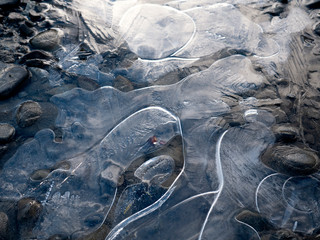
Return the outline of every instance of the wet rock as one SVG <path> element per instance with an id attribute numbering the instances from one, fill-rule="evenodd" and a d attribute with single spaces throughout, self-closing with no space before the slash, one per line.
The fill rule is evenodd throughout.
<path id="1" fill-rule="evenodd" d="M 20 25 L 19 30 L 21 34 L 21 35 L 26 36 L 30 36 L 34 35 L 35 31 L 24 23 Z"/>
<path id="2" fill-rule="evenodd" d="M 28 53 L 21 58 L 19 62 L 20 64 L 24 64 L 27 60 L 34 59 L 38 59 L 49 60 L 53 59 L 53 56 L 50 54 L 44 51 L 40 50 L 36 50 L 32 51 Z"/>
<path id="3" fill-rule="evenodd" d="M 42 208 L 42 207 L 41 203 L 33 199 L 29 198 L 25 198 L 18 201 L 18 210 L 17 217 L 18 221 L 22 222 L 23 221 L 33 222 L 37 220 L 41 212 Z"/>
<path id="4" fill-rule="evenodd" d="M 6 7 L 19 4 L 20 2 L 20 0 L 0 0 L 0 7 Z"/>
<path id="5" fill-rule="evenodd" d="M 276 125 L 272 127 L 272 130 L 275 135 L 277 140 L 280 141 L 289 142 L 293 142 L 297 140 L 299 136 L 299 129 L 289 124 L 282 124 L 280 125 Z"/>
<path id="6" fill-rule="evenodd" d="M 5 212 L 0 212 L 0 240 L 3 240 L 8 239 L 8 227 L 9 221 L 8 217 Z"/>
<path id="7" fill-rule="evenodd" d="M 27 102 L 23 102 L 19 107 L 16 115 L 16 119 L 19 126 L 24 128 L 32 125 L 39 119 L 42 113 L 42 111 L 41 107 L 37 102 L 31 101 L 25 101 Z"/>
<path id="8" fill-rule="evenodd" d="M 320 0 L 304 0 L 302 1 L 303 5 L 304 5 L 309 8 L 314 9 L 320 8 Z"/>
<path id="9" fill-rule="evenodd" d="M 25 20 L 26 19 L 22 14 L 15 12 L 11 12 L 8 16 L 8 21 L 13 22 L 21 22 Z"/>
<path id="10" fill-rule="evenodd" d="M 27 60 L 25 63 L 25 65 L 29 67 L 42 68 L 48 67 L 50 66 L 50 62 L 45 61 L 41 59 L 29 59 L 31 60 Z"/>
<path id="11" fill-rule="evenodd" d="M 296 234 L 289 230 L 285 229 L 281 229 L 281 230 L 276 231 L 272 233 L 271 233 L 261 236 L 261 240 L 300 240 L 301 238 Z"/>
<path id="12" fill-rule="evenodd" d="M 0 79 L 0 98 L 5 98 L 11 96 L 15 91 L 22 83 L 28 79 L 29 75 L 28 71 L 23 67 L 15 65 L 9 65 L 1 72 Z"/>
<path id="13" fill-rule="evenodd" d="M 10 141 L 13 137 L 15 133 L 15 128 L 9 124 L 4 123 L 0 123 L 0 143 L 6 143 Z"/>
<path id="14" fill-rule="evenodd" d="M 60 43 L 61 38 L 61 34 L 62 35 L 60 31 L 56 29 L 52 29 L 45 31 L 38 34 L 30 40 L 30 44 L 36 49 L 40 49 L 48 51 L 52 51 L 58 48 Z"/>
<path id="15" fill-rule="evenodd" d="M 274 226 L 264 217 L 262 217 L 259 213 L 248 211 L 250 210 L 244 210 L 236 216 L 236 219 L 241 222 L 243 222 L 249 225 L 259 232 L 268 231 L 274 228 Z"/>
<path id="16" fill-rule="evenodd" d="M 317 155 L 310 149 L 303 149 L 296 146 L 290 145 L 286 145 L 276 144 L 265 151 L 261 156 L 261 160 L 263 163 L 277 172 L 292 176 L 307 175 L 313 174 L 319 170 L 320 165 L 320 161 Z"/>
<path id="17" fill-rule="evenodd" d="M 313 29 L 314 33 L 318 35 L 319 37 L 320 35 L 320 22 L 316 23 L 313 27 Z"/>
<path id="18" fill-rule="evenodd" d="M 37 11 L 31 10 L 30 9 L 29 16 L 32 21 L 40 21 L 44 19 L 43 15 L 39 13 L 35 12 Z"/>

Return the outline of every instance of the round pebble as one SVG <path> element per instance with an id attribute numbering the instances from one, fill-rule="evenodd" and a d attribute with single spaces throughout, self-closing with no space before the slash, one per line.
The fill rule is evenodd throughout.
<path id="1" fill-rule="evenodd" d="M 42 113 L 42 111 L 41 107 L 37 102 L 31 101 L 28 101 L 24 102 L 19 106 L 16 117 L 17 122 L 20 127 L 27 127 L 33 125 L 40 117 Z"/>
<path id="2" fill-rule="evenodd" d="M 34 48 L 43 50 L 50 51 L 57 49 L 60 43 L 62 33 L 56 29 L 51 29 L 40 33 L 33 37 L 30 41 L 30 43 Z"/>
<path id="3" fill-rule="evenodd" d="M 15 92 L 22 82 L 23 82 L 28 79 L 29 75 L 29 73 L 26 69 L 26 68 L 16 65 L 8 65 L 0 74 L 0 98 L 6 98 L 10 96 Z"/>
<path id="4" fill-rule="evenodd" d="M 276 171 L 290 176 L 309 175 L 314 173 L 318 171 L 320 166 L 320 161 L 317 155 L 314 151 L 300 148 L 296 146 L 290 145 L 281 145 L 279 144 L 267 149 L 261 156 L 261 159 L 264 164 Z"/>
<path id="5" fill-rule="evenodd" d="M 0 143 L 6 143 L 10 141 L 13 137 L 15 134 L 15 128 L 9 124 L 5 123 L 0 123 Z"/>
<path id="6" fill-rule="evenodd" d="M 32 179 L 30 180 L 39 181 L 40 181 L 47 177 L 50 173 L 52 171 L 45 169 L 44 170 L 42 169 L 40 170 L 38 170 L 33 173 L 32 174 L 30 178 Z"/>

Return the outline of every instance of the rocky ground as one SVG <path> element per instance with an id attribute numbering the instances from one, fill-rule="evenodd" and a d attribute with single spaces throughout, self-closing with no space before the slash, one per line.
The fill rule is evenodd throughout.
<path id="1" fill-rule="evenodd" d="M 62 131 L 54 125 L 58 110 L 50 101 L 51 96 L 77 87 L 92 91 L 104 85 L 89 77 L 66 71 L 60 66 L 58 50 L 62 42 L 61 32 L 68 28 L 66 22 L 58 22 L 48 10 L 54 1 L 4 0 L 0 0 L 0 144 L 0 169 L 22 144 L 31 140 L 40 129 L 49 128 L 55 132 L 57 142 L 61 137 Z M 253 62 L 256 71 L 263 73 L 268 82 L 258 89 L 246 92 L 241 96 L 226 96 L 224 100 L 232 109 L 231 114 L 224 116 L 224 126 L 242 126 L 246 121 L 238 108 L 238 102 L 247 97 L 255 97 L 251 105 L 270 112 L 277 118 L 271 129 L 276 137 L 276 144 L 269 147 L 261 156 L 261 161 L 270 168 L 278 172 L 292 176 L 310 175 L 318 171 L 320 167 L 319 153 L 320 149 L 320 77 L 319 73 L 320 47 L 320 1 L 314 0 L 297 1 L 314 22 L 313 27 L 293 36 L 290 58 L 281 66 L 274 66 L 273 76 L 257 63 Z M 0 239 L 16 239 L 18 233 L 27 232 L 41 209 L 41 204 L 31 199 L 23 199 L 17 203 L 0 202 Z M 240 220 L 253 226 L 261 235 L 263 240 L 290 239 L 320 239 L 319 229 L 315 229 L 312 234 L 295 233 L 290 230 L 277 228 L 257 213 L 245 210 L 237 216 Z M 116 46 L 111 39 L 109 49 L 101 54 L 103 59 L 99 66 L 99 71 L 107 73 L 117 68 L 130 66 L 138 57 L 129 51 L 125 44 Z M 166 84 L 176 82 L 189 75 L 207 68 L 216 60 L 238 53 L 246 55 L 233 49 L 226 49 L 211 56 L 204 57 L 190 67 L 175 70 L 162 77 L 154 84 Z M 270 1 L 263 6 L 254 6 L 242 7 L 242 11 L 252 10 L 255 18 L 272 18 L 276 16 L 285 16 L 287 7 L 294 1 Z M 124 76 L 118 75 L 111 84 L 121 91 L 129 91 L 146 86 L 132 82 Z M 105 223 L 97 232 L 83 239 L 104 239 L 112 224 L 109 216 Z M 85 60 L 94 53 L 93 49 L 84 44 L 78 48 L 77 55 L 78 60 Z M 70 31 L 68 41 L 75 42 L 80 38 Z M 124 187 L 130 185 L 130 170 L 128 170 Z M 173 141 L 180 153 L 178 159 L 182 159 L 180 145 Z M 55 76 L 63 82 L 59 84 L 52 84 L 55 80 Z M 67 239 L 57 235 L 49 239 Z M 181 162 L 177 171 L 181 171 Z"/>

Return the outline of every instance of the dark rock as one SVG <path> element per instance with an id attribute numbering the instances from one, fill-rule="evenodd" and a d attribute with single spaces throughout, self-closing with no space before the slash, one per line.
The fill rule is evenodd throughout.
<path id="1" fill-rule="evenodd" d="M 259 232 L 268 231 L 274 228 L 274 226 L 264 217 L 262 217 L 259 213 L 248 211 L 250 210 L 244 210 L 236 216 L 236 219 L 241 222 L 243 222 L 249 225 Z"/>
<path id="2" fill-rule="evenodd" d="M 6 143 L 10 141 L 13 137 L 15 134 L 15 128 L 9 124 L 4 123 L 0 123 L 0 143 Z"/>
<path id="3" fill-rule="evenodd" d="M 275 125 L 272 127 L 272 131 L 273 131 L 275 135 L 277 140 L 280 141 L 288 142 L 292 142 L 296 141 L 299 136 L 299 129 L 289 124 L 283 124 L 279 125 Z"/>
<path id="4" fill-rule="evenodd" d="M 20 25 L 19 30 L 21 34 L 21 35 L 26 36 L 30 36 L 34 35 L 35 31 L 24 23 Z"/>
<path id="5" fill-rule="evenodd" d="M 36 50 L 32 51 L 28 53 L 21 58 L 19 62 L 20 64 L 24 64 L 27 60 L 34 59 L 35 59 L 52 60 L 53 58 L 54 57 L 50 54 L 44 51 L 40 50 Z"/>
<path id="6" fill-rule="evenodd" d="M 9 221 L 8 217 L 5 212 L 0 212 L 0 240 L 4 240 L 8 239 L 8 227 Z"/>
<path id="7" fill-rule="evenodd" d="M 31 174 L 33 175 L 30 176 L 31 180 L 38 181 L 40 181 L 44 179 L 49 175 L 51 171 L 46 169 L 42 169 L 38 170 Z"/>
<path id="8" fill-rule="evenodd" d="M 318 35 L 319 37 L 320 35 L 320 22 L 316 23 L 313 27 L 313 29 L 314 33 Z"/>
<path id="9" fill-rule="evenodd" d="M 16 5 L 20 3 L 20 0 L 0 0 L 0 7 L 10 7 L 8 6 Z"/>
<path id="10" fill-rule="evenodd" d="M 31 101 L 25 101 L 27 102 L 23 102 L 19 107 L 17 111 L 16 118 L 17 122 L 20 127 L 27 127 L 33 125 L 40 117 L 42 113 L 42 111 L 41 107 L 37 102 Z"/>
<path id="11" fill-rule="evenodd" d="M 123 92 L 128 92 L 133 90 L 134 89 L 132 84 L 128 79 L 124 77 L 119 75 L 119 77 L 118 75 L 114 81 L 113 86 L 113 87 Z"/>
<path id="12" fill-rule="evenodd" d="M 6 98 L 12 95 L 23 82 L 27 80 L 29 76 L 29 72 L 23 67 L 15 65 L 9 65 L 1 72 L 0 79 L 0 98 Z"/>
<path id="13" fill-rule="evenodd" d="M 283 145 L 277 144 L 271 147 L 270 147 L 261 155 L 261 159 L 263 163 L 277 172 L 292 176 L 307 175 L 313 174 L 319 170 L 320 165 L 320 161 L 317 155 L 310 149 L 303 149 L 296 146 L 290 145 Z"/>
<path id="14" fill-rule="evenodd" d="M 294 233 L 289 230 L 285 229 L 281 229 L 281 230 L 276 231 L 272 233 L 271 233 L 261 236 L 261 240 L 299 240 L 301 239 L 298 235 Z"/>
<path id="15" fill-rule="evenodd" d="M 15 12 L 11 12 L 8 16 L 8 20 L 11 22 L 21 22 L 25 20 L 26 19 L 22 14 Z"/>
<path id="16" fill-rule="evenodd" d="M 42 207 L 41 203 L 33 199 L 29 198 L 24 198 L 18 201 L 18 209 L 17 218 L 19 222 L 28 221 L 33 222 L 37 220 L 41 212 L 42 208 Z"/>
<path id="17" fill-rule="evenodd" d="M 302 1 L 303 5 L 304 5 L 309 8 L 314 9 L 320 8 L 320 0 L 304 0 Z"/>
<path id="18" fill-rule="evenodd" d="M 92 79 L 85 76 L 78 76 L 77 79 L 78 84 L 77 85 L 81 88 L 85 89 L 89 91 L 93 91 L 99 88 L 100 87 L 101 87 L 97 82 Z"/>
<path id="19" fill-rule="evenodd" d="M 25 65 L 29 67 L 44 68 L 50 66 L 50 62 L 40 59 L 29 59 L 31 60 L 27 60 L 25 63 Z"/>
<path id="20" fill-rule="evenodd" d="M 0 156 L 1 156 L 8 150 L 8 146 L 4 145 L 0 145 Z"/>
<path id="21" fill-rule="evenodd" d="M 60 234 L 56 234 L 52 236 L 47 240 L 68 240 L 69 238 Z"/>
<path id="22" fill-rule="evenodd" d="M 36 25 L 34 22 L 27 20 L 26 19 L 25 23 L 27 26 L 31 28 L 31 27 L 35 27 Z"/>
<path id="23" fill-rule="evenodd" d="M 35 12 L 37 11 L 31 10 L 30 9 L 29 16 L 32 21 L 40 21 L 44 19 L 44 16 L 42 14 Z"/>
<path id="24" fill-rule="evenodd" d="M 61 37 L 61 32 L 55 29 L 51 29 L 40 33 L 35 36 L 30 40 L 30 44 L 36 49 L 40 49 L 48 51 L 52 51 L 58 48 L 60 43 Z"/>

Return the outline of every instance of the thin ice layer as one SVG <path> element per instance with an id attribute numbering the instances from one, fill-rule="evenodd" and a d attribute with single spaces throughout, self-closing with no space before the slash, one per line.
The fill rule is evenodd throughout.
<path id="1" fill-rule="evenodd" d="M 138 5 L 131 8 L 124 14 L 119 24 L 119 29 L 124 39 L 128 44 L 131 50 L 144 59 L 159 59 L 167 57 L 171 55 L 179 49 L 181 49 L 190 39 L 193 35 L 195 28 L 193 21 L 190 17 L 182 12 L 170 7 L 152 4 L 141 4 L 143 5 Z"/>
<path id="2" fill-rule="evenodd" d="M 319 188 L 320 184 L 318 176 L 308 177 L 290 177 L 280 174 L 273 174 L 268 176 L 260 183 L 256 193 L 256 202 L 259 212 L 268 217 L 272 223 L 278 226 L 300 232 L 311 233 L 314 229 L 319 227 L 319 222 L 320 212 L 319 213 L 320 204 L 319 199 L 320 195 Z"/>
<path id="3" fill-rule="evenodd" d="M 173 85 L 150 87 L 126 93 L 120 92 L 110 87 L 100 88 L 92 93 L 78 88 L 56 96 L 51 99 L 60 109 L 57 123 L 64 130 L 63 143 L 56 143 L 52 132 L 45 130 L 38 133 L 34 140 L 21 147 L 13 158 L 5 164 L 1 177 L 2 182 L 1 195 L 9 199 L 17 199 L 30 196 L 37 198 L 46 206 L 48 211 L 37 224 L 36 233 L 44 228 L 49 235 L 66 228 L 64 224 L 67 220 L 74 229 L 92 231 L 101 223 L 111 203 L 117 184 L 117 178 L 128 165 L 130 161 L 142 154 L 152 150 L 149 139 L 154 135 L 165 143 L 175 134 L 182 134 L 185 145 L 185 164 L 184 169 L 175 182 L 161 198 L 145 209 L 138 212 L 122 222 L 119 226 L 128 226 L 145 216 L 150 216 L 161 207 L 177 209 L 187 203 L 196 204 L 195 198 L 200 198 L 201 206 L 189 208 L 191 214 L 199 217 L 196 224 L 192 224 L 191 219 L 180 222 L 192 225 L 182 236 L 190 237 L 199 233 L 213 200 L 219 192 L 220 179 L 217 174 L 217 165 L 214 159 L 215 145 L 221 129 L 219 116 L 229 111 L 229 106 L 220 99 L 225 94 L 239 94 L 258 87 L 266 81 L 262 76 L 254 72 L 250 61 L 243 56 L 236 55 L 218 61 L 205 71 L 192 75 Z M 40 169 L 50 169 L 64 160 L 69 162 L 70 170 L 54 170 L 45 180 L 35 183 L 29 181 L 30 175 Z M 55 225 L 48 224 L 57 216 L 56 208 L 68 201 L 62 208 L 66 214 L 54 221 Z M 91 213 L 74 211 L 75 206 L 86 206 L 85 202 L 92 205 Z M 181 123 L 181 130 L 176 126 L 178 119 Z M 108 187 L 101 188 L 101 181 Z M 107 195 L 101 200 L 102 193 Z M 175 234 L 180 234 L 177 227 Z M 29 188 L 34 184 L 36 189 Z"/>
<path id="4" fill-rule="evenodd" d="M 7 197 L 32 197 L 41 202 L 43 209 L 32 235 L 40 239 L 45 239 L 57 233 L 68 236 L 76 232 L 82 232 L 86 234 L 100 226 L 103 222 L 114 199 L 119 178 L 132 161 L 140 156 L 156 150 L 160 146 L 152 144 L 149 140 L 154 134 L 165 143 L 176 135 L 181 134 L 179 120 L 164 109 L 156 107 L 150 107 L 136 112 L 116 126 L 104 138 L 100 143 L 84 153 L 73 158 L 64 160 L 64 168 L 58 168 L 54 158 L 49 166 L 44 156 L 35 155 L 38 159 L 38 166 L 32 165 L 32 158 L 27 165 L 28 159 L 18 158 L 22 155 L 18 154 L 11 161 L 12 166 L 7 165 L 2 177 L 3 182 L 10 178 L 10 184 L 15 187 L 11 189 L 5 188 L 8 186 L 1 187 L 1 193 Z M 36 167 L 50 169 L 51 173 L 40 181 L 31 178 Z M 22 161 L 25 167 L 22 171 L 17 170 L 17 164 L 21 164 Z M 26 145 L 20 149 L 25 158 L 28 155 L 23 148 L 30 148 Z M 7 175 L 15 170 L 15 176 Z"/>

